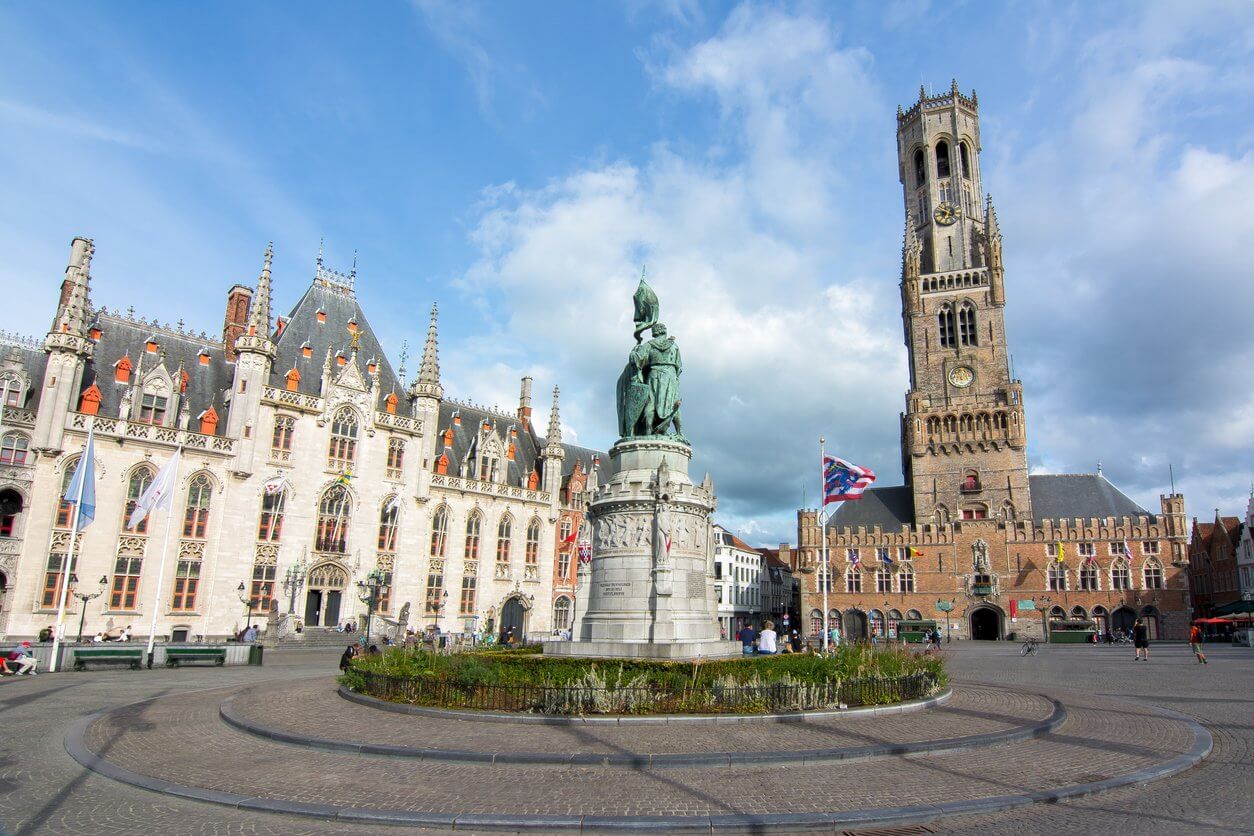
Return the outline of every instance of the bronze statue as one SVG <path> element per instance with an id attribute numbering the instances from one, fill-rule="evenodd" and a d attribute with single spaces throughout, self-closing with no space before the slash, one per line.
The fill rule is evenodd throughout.
<path id="1" fill-rule="evenodd" d="M 618 381 L 616 397 L 621 438 L 646 437 L 666 437 L 683 440 L 680 407 L 679 377 L 682 372 L 682 360 L 678 345 L 658 318 L 660 307 L 656 294 L 642 278 L 634 296 L 635 314 L 635 338 L 638 343 L 630 352 L 627 364 Z M 641 342 L 641 332 L 651 328 L 652 340 Z"/>

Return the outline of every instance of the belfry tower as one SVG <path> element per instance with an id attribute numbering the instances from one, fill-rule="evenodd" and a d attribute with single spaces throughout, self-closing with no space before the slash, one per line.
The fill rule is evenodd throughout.
<path id="1" fill-rule="evenodd" d="M 1026 449 L 1026 428 L 1020 382 L 1011 378 L 1004 324 L 1005 300 L 1001 237 L 991 199 L 983 199 L 979 163 L 980 140 L 977 95 L 962 95 L 955 81 L 946 95 L 928 96 L 921 88 L 919 100 L 907 110 L 897 109 L 897 143 L 906 217 L 901 286 L 905 340 L 909 355 L 911 380 L 902 421 L 903 473 L 912 489 L 915 521 L 921 523 L 967 520 L 1031 518 Z"/>

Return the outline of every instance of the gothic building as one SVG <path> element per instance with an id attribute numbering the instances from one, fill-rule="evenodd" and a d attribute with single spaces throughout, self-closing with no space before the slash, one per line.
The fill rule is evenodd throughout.
<path id="1" fill-rule="evenodd" d="M 31 637 L 56 618 L 70 536 L 71 504 L 61 499 L 91 429 L 95 428 L 96 502 L 94 522 L 83 532 L 69 566 L 68 627 L 84 618 L 87 630 L 127 627 L 145 637 L 155 607 L 159 636 L 217 638 L 240 630 L 249 612 L 277 611 L 314 628 L 361 617 L 368 608 L 359 580 L 376 579 L 378 611 L 394 619 L 405 611 L 409 625 L 455 632 L 475 628 L 539 635 L 568 626 L 573 610 L 575 541 L 602 454 L 562 442 L 556 388 L 545 434 L 532 425 L 531 378 L 523 378 L 517 412 L 497 411 L 446 398 L 440 379 L 436 309 L 432 310 L 420 364 L 412 381 L 387 358 L 355 296 L 356 268 L 346 274 L 325 267 L 320 253 L 312 281 L 288 316 L 272 317 L 272 251 L 267 249 L 256 287 L 231 287 L 220 338 L 91 305 L 92 240 L 75 237 L 53 324 L 42 342 L 0 334 L 0 442 L 0 637 Z M 132 531 L 125 526 L 129 511 L 176 448 L 182 450 L 164 573 L 159 572 L 167 513 L 158 511 Z"/>
<path id="2" fill-rule="evenodd" d="M 1187 537 L 1182 494 L 1162 495 L 1160 514 L 1144 510 L 1098 473 L 1029 476 L 1026 455 L 1028 435 L 1023 386 L 1012 374 L 1003 315 L 1007 299 L 1001 236 L 991 198 L 982 197 L 978 99 L 959 92 L 956 82 L 945 95 L 920 97 L 908 110 L 897 110 L 897 145 L 906 217 L 900 290 L 910 378 L 900 429 L 904 486 L 872 488 L 860 500 L 843 503 L 826 524 L 829 564 L 824 571 L 817 512 L 798 511 L 798 548 L 791 557 L 806 572 L 803 611 L 814 634 L 823 627 L 822 584 L 829 584 L 828 619 L 854 637 L 893 634 L 901 618 L 947 618 L 955 636 L 996 639 L 1011 633 L 1043 635 L 1051 621 L 1096 620 L 1099 629 L 1128 628 L 1136 616 L 1148 618 L 1152 632 L 1183 639 L 1188 621 L 1184 562 Z"/>

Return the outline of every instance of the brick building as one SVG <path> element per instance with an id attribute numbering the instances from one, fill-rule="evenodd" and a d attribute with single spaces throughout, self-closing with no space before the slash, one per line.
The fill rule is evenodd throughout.
<path id="1" fill-rule="evenodd" d="M 1238 560 L 1244 526 L 1240 518 L 1221 516 L 1217 508 L 1213 523 L 1200 523 L 1194 518 L 1188 549 L 1188 575 L 1195 617 L 1209 617 L 1216 609 L 1242 599 Z"/>
<path id="2" fill-rule="evenodd" d="M 897 117 L 897 144 L 906 217 L 900 290 L 910 376 L 905 412 L 900 416 L 903 486 L 873 488 L 860 500 L 840 505 L 827 524 L 828 568 L 824 571 L 817 511 L 798 511 L 798 545 L 790 557 L 803 574 L 802 615 L 813 635 L 823 624 L 821 583 L 829 584 L 827 619 L 854 638 L 891 633 L 900 618 L 947 618 L 937 604 L 948 603 L 952 635 L 995 640 L 1011 633 L 1044 635 L 1053 619 L 1093 619 L 1101 629 L 1128 628 L 1136 617 L 1147 617 L 1153 634 L 1183 639 L 1189 618 L 1184 563 L 1187 532 L 1182 494 L 1163 495 L 1157 514 L 1141 508 L 1098 472 L 1094 474 L 1029 475 L 1026 457 L 1028 434 L 1024 390 L 1011 371 L 1003 314 L 1007 299 L 1000 231 L 991 198 L 982 198 L 978 98 L 961 94 L 956 83 L 947 94 L 921 98 Z"/>

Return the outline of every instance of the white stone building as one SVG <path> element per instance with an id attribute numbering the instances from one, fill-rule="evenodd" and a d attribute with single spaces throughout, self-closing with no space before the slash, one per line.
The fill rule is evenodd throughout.
<path id="1" fill-rule="evenodd" d="M 1243 600 L 1249 601 L 1254 600 L 1254 492 L 1252 492 L 1247 505 L 1247 511 L 1243 529 L 1236 553 L 1240 593 Z"/>
<path id="2" fill-rule="evenodd" d="M 720 626 L 729 640 L 734 638 L 736 631 L 749 624 L 760 629 L 763 616 L 761 592 L 763 559 L 761 553 L 744 542 L 721 526 L 713 525 L 713 532 L 716 593 Z"/>
<path id="3" fill-rule="evenodd" d="M 360 618 L 368 610 L 357 585 L 373 573 L 382 583 L 377 609 L 393 619 L 406 612 L 409 625 L 458 632 L 474 626 L 540 637 L 568 619 L 575 599 L 572 547 L 560 541 L 559 532 L 578 531 L 602 454 L 562 443 L 556 389 L 546 435 L 532 427 L 531 378 L 523 378 L 517 412 L 494 411 L 445 398 L 439 375 L 436 312 L 433 307 L 419 370 L 411 383 L 394 368 L 374 336 L 354 293 L 356 269 L 346 275 L 325 268 L 320 254 L 312 282 L 287 317 L 271 317 L 271 253 L 268 249 L 256 288 L 232 287 L 220 339 L 93 306 L 89 296 L 92 241 L 75 238 L 53 325 L 42 343 L 0 334 L 0 397 L 5 398 L 0 463 L 0 637 L 31 637 L 55 620 L 72 513 L 61 497 L 91 429 L 95 427 L 96 510 L 70 566 L 72 592 L 105 592 L 83 605 L 70 595 L 66 623 L 72 635 L 82 614 L 88 632 L 130 625 L 133 635 L 146 636 L 155 606 L 158 636 L 219 638 L 238 631 L 248 612 L 277 611 L 312 628 Z M 134 532 L 125 528 L 126 511 L 178 448 L 183 449 L 163 580 L 157 588 L 167 513 L 160 510 Z"/>

